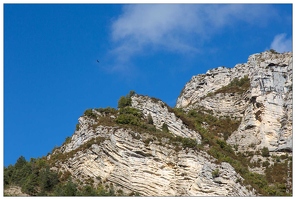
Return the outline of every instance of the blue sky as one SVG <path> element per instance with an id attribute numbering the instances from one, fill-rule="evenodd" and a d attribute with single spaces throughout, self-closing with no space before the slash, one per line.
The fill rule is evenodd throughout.
<path id="1" fill-rule="evenodd" d="M 72 135 L 79 118 L 87 108 L 116 107 L 118 99 L 133 89 L 136 93 L 159 98 L 173 107 L 182 89 L 192 76 L 203 73 L 210 69 L 220 66 L 233 67 L 237 63 L 246 63 L 249 55 L 271 49 L 283 52 L 292 50 L 292 5 L 270 4 L 164 4 L 75 4 L 26 4 L 4 4 L 3 34 L 4 66 L 4 98 L 4 165 L 14 164 L 21 155 L 27 159 L 45 156 L 56 146 L 60 146 L 68 136 Z"/>

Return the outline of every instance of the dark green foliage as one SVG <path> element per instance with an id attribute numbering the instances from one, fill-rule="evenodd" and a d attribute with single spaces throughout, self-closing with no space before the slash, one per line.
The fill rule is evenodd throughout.
<path id="1" fill-rule="evenodd" d="M 71 176 L 68 176 L 68 178 L 63 178 L 58 175 L 55 171 L 50 170 L 48 163 L 44 158 L 32 159 L 28 163 L 22 155 L 17 161 L 15 165 L 11 165 L 4 168 L 4 184 L 5 188 L 11 185 L 16 185 L 21 187 L 21 191 L 32 196 L 115 196 L 114 190 L 112 188 L 108 191 L 101 185 L 96 189 L 91 185 L 86 185 L 80 189 L 77 184 L 72 181 Z M 101 142 L 101 138 L 97 138 L 92 141 L 95 142 Z"/>
<path id="2" fill-rule="evenodd" d="M 76 129 L 74 130 L 79 131 L 80 129 L 80 128 L 79 124 L 76 124 Z"/>
<path id="3" fill-rule="evenodd" d="M 144 142 L 146 146 L 150 144 L 149 143 L 153 141 L 153 139 L 152 138 L 148 138 L 144 140 Z"/>
<path id="4" fill-rule="evenodd" d="M 248 172 L 250 171 L 243 173 L 245 179 L 244 182 L 245 184 L 249 184 L 259 192 L 262 194 L 263 192 L 264 187 L 267 187 L 268 183 L 264 175 L 252 172 Z"/>
<path id="5" fill-rule="evenodd" d="M 272 49 L 269 50 L 269 51 L 274 54 L 278 54 L 278 52 L 276 50 Z"/>
<path id="6" fill-rule="evenodd" d="M 24 158 L 26 157 L 20 156 L 17 160 L 15 166 L 16 169 L 22 169 L 24 165 L 28 164 L 27 163 L 26 159 Z"/>
<path id="7" fill-rule="evenodd" d="M 250 80 L 247 75 L 240 79 L 237 78 L 237 77 L 232 80 L 228 85 L 224 86 L 213 93 L 211 94 L 226 93 L 237 93 L 241 94 L 246 91 L 250 88 Z M 211 95 L 210 93 L 209 96 Z"/>
<path id="8" fill-rule="evenodd" d="M 118 108 L 123 108 L 127 106 L 131 106 L 131 99 L 123 96 L 121 97 L 120 98 L 118 102 Z"/>
<path id="9" fill-rule="evenodd" d="M 131 97 L 135 95 L 136 93 L 136 92 L 132 90 L 130 91 L 128 96 Z"/>
<path id="10" fill-rule="evenodd" d="M 82 189 L 82 190 L 78 192 L 77 196 L 97 196 L 97 192 L 94 188 L 89 185 L 85 185 Z"/>
<path id="11" fill-rule="evenodd" d="M 143 116 L 142 112 L 139 110 L 135 108 L 131 107 L 125 107 L 121 109 L 120 108 L 119 114 L 121 115 L 125 114 L 128 115 L 132 115 L 138 118 L 142 118 Z"/>
<path id="12" fill-rule="evenodd" d="M 55 190 L 54 188 L 53 195 L 56 196 L 76 196 L 77 194 L 77 184 L 73 183 L 72 180 L 70 180 L 65 184 L 60 184 L 56 185 Z"/>
<path id="13" fill-rule="evenodd" d="M 118 99 L 118 103 L 117 107 L 119 108 L 123 108 L 127 106 L 131 106 L 132 104 L 132 99 L 130 95 L 126 95 L 124 98 L 124 96 L 120 97 L 119 101 Z"/>
<path id="14" fill-rule="evenodd" d="M 190 122 L 195 124 L 195 130 L 196 130 L 202 135 L 204 144 L 205 143 L 210 143 L 212 140 L 214 136 L 219 136 L 216 134 L 221 133 L 223 133 L 224 140 L 228 140 L 227 139 L 231 134 L 233 132 L 238 129 L 238 127 L 240 123 L 240 119 L 238 120 L 231 119 L 230 117 L 219 117 L 221 118 L 216 117 L 211 114 L 210 113 L 209 115 L 210 111 L 203 111 L 205 112 L 200 111 L 190 110 L 186 116 L 190 118 L 186 120 Z M 203 128 L 203 123 L 209 124 L 208 125 L 207 129 Z"/>
<path id="15" fill-rule="evenodd" d="M 219 169 L 214 169 L 216 170 L 212 171 L 212 174 L 213 178 L 219 177 L 220 171 L 219 173 Z"/>
<path id="16" fill-rule="evenodd" d="M 106 108 L 96 108 L 95 110 L 101 113 L 104 113 L 108 115 L 111 114 L 117 114 L 118 111 L 114 108 L 108 107 Z"/>
<path id="17" fill-rule="evenodd" d="M 32 196 L 37 194 L 38 178 L 36 174 L 32 174 L 28 176 L 25 180 L 22 185 L 22 192 L 23 192 Z"/>
<path id="18" fill-rule="evenodd" d="M 115 121 L 117 122 L 115 123 L 124 124 L 128 124 L 137 126 L 141 125 L 141 122 L 139 118 L 129 114 L 122 114 L 118 116 Z"/>
<path id="19" fill-rule="evenodd" d="M 53 172 L 49 170 L 49 167 L 45 167 L 47 168 L 40 170 L 39 174 L 40 184 L 41 191 L 45 191 L 48 192 L 52 190 L 55 185 L 59 182 L 57 173 Z"/>
<path id="20" fill-rule="evenodd" d="M 147 121 L 147 123 L 153 125 L 153 119 L 150 113 L 149 113 Z"/>
<path id="21" fill-rule="evenodd" d="M 131 101 L 132 103 L 131 97 L 136 94 L 135 93 L 134 91 L 130 91 L 130 93 L 128 95 L 120 97 L 119 101 L 118 102 L 118 107 L 119 109 L 122 108 L 129 106 L 131 106 Z"/>
<path id="22" fill-rule="evenodd" d="M 21 187 L 22 192 L 35 196 L 36 195 L 44 195 L 51 191 L 55 185 L 59 182 L 57 173 L 53 171 L 49 170 L 49 167 L 45 160 L 41 159 L 32 159 L 28 163 L 22 155 L 17 161 L 14 166 L 10 165 L 10 166 L 4 169 L 4 179 L 5 187 L 12 185 L 16 185 Z"/>
<path id="23" fill-rule="evenodd" d="M 220 147 L 222 149 L 225 151 L 230 153 L 233 154 L 234 152 L 232 148 L 229 144 L 227 144 L 225 140 L 223 140 L 217 139 L 216 141 L 217 143 Z"/>
<path id="24" fill-rule="evenodd" d="M 85 116 L 95 119 L 97 119 L 97 117 L 95 113 L 93 113 L 92 109 L 87 109 L 84 113 Z"/>
<path id="25" fill-rule="evenodd" d="M 162 127 L 162 131 L 163 131 L 168 133 L 169 131 L 168 127 L 166 123 L 163 123 Z"/>
<path id="26" fill-rule="evenodd" d="M 264 167 L 267 167 L 271 164 L 267 161 L 266 161 L 262 163 L 263 168 Z"/>
<path id="27" fill-rule="evenodd" d="M 142 115 L 141 111 L 135 108 L 129 107 L 124 107 L 120 109 L 119 114 L 115 121 L 116 123 L 123 124 L 128 124 L 132 125 L 139 126 L 142 124 L 141 119 L 143 115 Z"/>
<path id="28" fill-rule="evenodd" d="M 181 138 L 182 147 L 187 148 L 195 148 L 197 147 L 197 143 L 196 140 L 190 138 L 182 137 Z"/>
<path id="29" fill-rule="evenodd" d="M 270 156 L 269 151 L 270 150 L 266 147 L 263 147 L 262 151 L 260 152 L 262 152 L 262 156 L 265 157 L 269 157 Z"/>
<path id="30" fill-rule="evenodd" d="M 195 125 L 193 121 L 194 120 L 192 120 L 188 117 L 187 117 L 185 112 L 180 108 L 172 108 L 168 107 L 168 111 L 173 113 L 177 116 L 176 117 L 180 118 L 185 125 L 190 129 L 195 130 Z"/>

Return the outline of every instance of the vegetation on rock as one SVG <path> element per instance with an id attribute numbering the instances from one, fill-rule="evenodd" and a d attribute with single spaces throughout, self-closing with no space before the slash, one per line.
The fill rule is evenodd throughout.
<path id="1" fill-rule="evenodd" d="M 268 148 L 263 148 L 261 152 L 237 152 L 237 148 L 226 143 L 227 138 L 237 129 L 242 119 L 233 119 L 229 117 L 218 117 L 214 116 L 212 111 L 202 108 L 185 112 L 182 108 L 172 108 L 164 103 L 160 104 L 166 107 L 190 129 L 197 131 L 202 137 L 202 142 L 199 146 L 195 139 L 188 138 L 174 135 L 170 132 L 167 124 L 163 123 L 161 131 L 154 126 L 152 115 L 144 116 L 142 111 L 131 106 L 132 101 L 131 97 L 136 94 L 132 90 L 128 95 L 121 97 L 118 102 L 118 110 L 110 107 L 106 108 L 88 109 L 83 113 L 85 117 L 92 119 L 91 128 L 95 128 L 102 125 L 112 127 L 128 129 L 133 139 L 142 141 L 146 147 L 152 143 L 156 143 L 159 145 L 173 145 L 175 151 L 188 148 L 197 151 L 203 150 L 216 159 L 216 163 L 227 162 L 242 176 L 243 180 L 234 180 L 244 185 L 249 185 L 256 190 L 258 194 L 266 196 L 270 195 L 283 196 L 288 196 L 292 194 L 292 187 L 286 185 L 287 178 L 292 176 L 292 166 L 291 157 L 286 156 L 278 157 L 272 157 L 269 152 Z M 16 185 L 21 187 L 24 193 L 34 196 L 107 196 L 124 195 L 122 190 L 115 192 L 113 188 L 106 189 L 102 184 L 92 185 L 93 181 L 81 184 L 76 180 L 72 180 L 71 172 L 56 173 L 58 172 L 51 169 L 56 162 L 62 162 L 73 157 L 76 153 L 87 150 L 94 144 L 102 145 L 108 138 L 98 136 L 87 141 L 76 149 L 66 153 L 61 153 L 58 148 L 53 149 L 50 159 L 43 158 L 32 159 L 28 163 L 22 155 L 15 164 L 4 168 L 4 188 Z M 246 76 L 241 79 L 236 78 L 229 84 L 209 95 L 221 93 L 244 93 L 250 86 L 250 79 Z M 254 166 L 265 167 L 265 174 L 261 174 L 249 171 L 249 169 Z M 265 161 L 252 163 L 251 159 L 255 154 L 264 157 Z M 213 178 L 219 177 L 220 173 L 218 168 L 212 172 Z M 65 145 L 72 141 L 68 136 L 63 144 Z M 151 155 L 139 151 L 138 153 L 146 157 Z M 80 131 L 80 125 L 76 124 L 76 131 Z M 160 101 L 154 98 L 152 99 L 157 103 Z"/>

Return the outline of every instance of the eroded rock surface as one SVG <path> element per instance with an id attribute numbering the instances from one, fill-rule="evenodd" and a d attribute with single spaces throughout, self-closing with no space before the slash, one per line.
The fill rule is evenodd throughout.
<path id="1" fill-rule="evenodd" d="M 188 148 L 170 141 L 170 137 L 176 138 L 180 137 L 193 139 L 199 146 L 202 142 L 202 137 L 198 132 L 189 127 L 161 100 L 135 94 L 131 98 L 131 106 L 141 111 L 145 120 L 151 116 L 154 126 L 160 131 L 153 135 L 150 131 L 116 124 L 114 120 L 118 114 L 107 115 L 95 109 L 91 110 L 94 117 L 84 115 L 78 119 L 79 125 L 73 136 L 52 154 L 48 158 L 60 154 L 64 158 L 58 160 L 53 168 L 64 173 L 70 173 L 74 179 L 83 182 L 91 179 L 95 184 L 99 183 L 108 186 L 113 185 L 115 190 L 121 190 L 125 194 L 135 193 L 145 196 L 254 196 L 258 193 L 249 186 L 242 185 L 243 179 L 228 162 L 219 162 L 206 152 L 206 146 L 203 151 L 198 148 Z M 182 108 L 186 111 L 207 109 L 217 117 L 229 117 L 233 119 L 240 119 L 240 126 L 227 138 L 227 143 L 236 146 L 238 150 L 243 152 L 260 150 L 264 147 L 268 147 L 269 151 L 292 151 L 292 53 L 277 54 L 268 51 L 258 54 L 251 55 L 246 63 L 237 65 L 233 68 L 220 67 L 210 70 L 205 74 L 194 76 L 185 86 L 176 104 L 176 108 Z M 247 78 L 249 87 L 239 92 L 235 91 L 222 92 L 221 88 L 227 86 L 236 79 Z M 264 175 L 264 168 L 261 166 L 248 169 Z M 164 122 L 167 126 L 170 135 L 160 135 Z M 256 162 L 263 157 L 257 154 L 251 161 Z M 105 124 L 100 122 L 106 120 Z M 204 128 L 208 128 L 205 123 Z"/>
<path id="2" fill-rule="evenodd" d="M 250 56 L 247 63 L 237 65 L 232 69 L 221 67 L 208 71 L 206 74 L 194 76 L 185 86 L 180 96 L 177 101 L 176 107 L 183 108 L 187 110 L 193 109 L 197 110 L 202 107 L 213 111 L 214 115 L 219 116 L 229 116 L 233 118 L 243 118 L 238 130 L 233 133 L 227 141 L 230 144 L 239 146 L 240 150 L 254 150 L 268 147 L 270 151 L 292 151 L 292 52 L 280 54 L 267 51 L 266 52 L 255 54 Z M 235 92 L 210 94 L 227 85 L 236 78 L 242 78 L 248 76 L 250 80 L 250 88 L 242 94 L 236 93 Z"/>
<path id="3" fill-rule="evenodd" d="M 171 144 L 167 138 L 156 138 L 148 133 L 142 132 L 140 133 L 131 129 L 111 126 L 96 125 L 96 120 L 85 116 L 79 117 L 79 130 L 76 130 L 70 141 L 58 149 L 54 154 L 63 153 L 66 158 L 55 163 L 55 169 L 61 171 L 70 173 L 74 179 L 84 181 L 90 178 L 94 180 L 94 183 L 102 183 L 109 186 L 110 182 L 116 190 L 121 190 L 126 194 L 134 192 L 146 196 L 254 196 L 255 192 L 241 185 L 240 181 L 244 179 L 236 172 L 230 164 L 223 162 L 220 164 L 216 164 L 216 159 L 212 157 L 205 152 L 197 149 L 184 148 L 179 145 Z M 171 134 L 196 139 L 197 143 L 200 142 L 200 135 L 194 131 L 187 128 L 180 119 L 176 118 L 161 101 L 142 96 L 137 95 L 132 98 L 132 106 L 141 109 L 144 116 L 151 115 L 156 127 L 160 128 L 163 122 L 167 124 Z M 104 114 L 96 112 L 99 119 Z M 80 148 L 93 140 L 86 148 Z M 218 175 L 213 175 L 214 171 L 218 171 Z"/>

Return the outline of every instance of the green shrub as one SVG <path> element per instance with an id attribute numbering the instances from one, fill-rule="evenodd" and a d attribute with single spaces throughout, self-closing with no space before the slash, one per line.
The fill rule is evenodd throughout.
<path id="1" fill-rule="evenodd" d="M 77 184 L 73 183 L 72 180 L 70 180 L 65 184 L 56 185 L 55 189 L 53 193 L 54 193 L 54 196 L 76 196 L 77 194 Z"/>
<path id="2" fill-rule="evenodd" d="M 189 138 L 184 137 L 183 139 L 182 137 L 181 143 L 182 141 L 182 146 L 185 148 L 193 148 L 197 147 L 197 143 L 196 140 Z"/>
<path id="3" fill-rule="evenodd" d="M 167 132 L 168 134 L 169 130 L 168 127 L 166 123 L 163 123 L 162 127 L 162 131 L 165 132 Z"/>
<path id="4" fill-rule="evenodd" d="M 143 116 L 142 112 L 138 109 L 131 107 L 125 107 L 121 109 L 120 108 L 119 113 L 120 115 L 125 114 L 133 115 L 134 116 L 140 119 L 140 118 L 144 117 Z"/>
<path id="5" fill-rule="evenodd" d="M 262 164 L 263 167 L 267 167 L 271 164 L 267 161 L 264 161 Z"/>
<path id="6" fill-rule="evenodd" d="M 105 108 L 96 108 L 95 110 L 101 113 L 104 113 L 108 115 L 111 114 L 117 114 L 117 110 L 114 108 L 109 107 Z"/>
<path id="7" fill-rule="evenodd" d="M 116 119 L 115 122 L 119 124 L 128 124 L 137 126 L 141 126 L 142 124 L 142 119 L 143 115 L 141 111 L 135 108 L 131 107 L 124 107 L 120 109 L 119 114 Z"/>
<path id="8" fill-rule="evenodd" d="M 270 156 L 269 151 L 270 150 L 266 147 L 262 147 L 264 148 L 261 150 L 261 155 L 264 157 L 269 157 Z"/>
<path id="9" fill-rule="evenodd" d="M 278 54 L 278 52 L 276 50 L 272 49 L 269 50 L 269 51 L 274 54 Z"/>
<path id="10" fill-rule="evenodd" d="M 138 126 L 142 125 L 141 124 L 141 122 L 139 118 L 134 116 L 135 115 L 126 114 L 122 114 L 118 116 L 115 121 L 117 122 L 115 123 L 122 124 L 128 124 Z"/>
<path id="11" fill-rule="evenodd" d="M 212 174 L 213 178 L 219 177 L 220 174 L 219 169 L 214 169 L 216 170 L 212 171 Z"/>
<path id="12" fill-rule="evenodd" d="M 131 98 L 122 96 L 122 98 L 121 96 L 118 102 L 118 108 L 123 108 L 127 106 L 131 106 Z"/>
<path id="13" fill-rule="evenodd" d="M 147 123 L 153 125 L 154 124 L 153 119 L 150 113 L 149 113 L 147 121 Z"/>
<path id="14" fill-rule="evenodd" d="M 76 124 L 76 129 L 74 130 L 79 131 L 80 129 L 80 125 L 78 124 Z"/>
<path id="15" fill-rule="evenodd" d="M 85 116 L 95 119 L 97 119 L 97 117 L 95 113 L 93 113 L 92 109 L 87 109 L 84 113 Z"/>
<path id="16" fill-rule="evenodd" d="M 118 102 L 118 108 L 123 108 L 128 106 L 132 106 L 131 105 L 132 102 L 131 97 L 136 94 L 135 93 L 134 91 L 130 91 L 128 95 L 125 96 L 121 96 Z"/>
<path id="17" fill-rule="evenodd" d="M 41 191 L 47 191 L 47 192 L 52 190 L 55 185 L 59 182 L 57 173 L 49 170 L 49 167 L 45 168 L 47 169 L 40 170 L 39 174 L 40 184 Z"/>
<path id="18" fill-rule="evenodd" d="M 216 91 L 215 90 L 214 94 L 223 93 L 238 93 L 240 94 L 246 91 L 250 88 L 250 80 L 246 74 L 243 78 L 239 79 L 237 77 L 232 80 L 228 85 L 224 86 Z"/>

